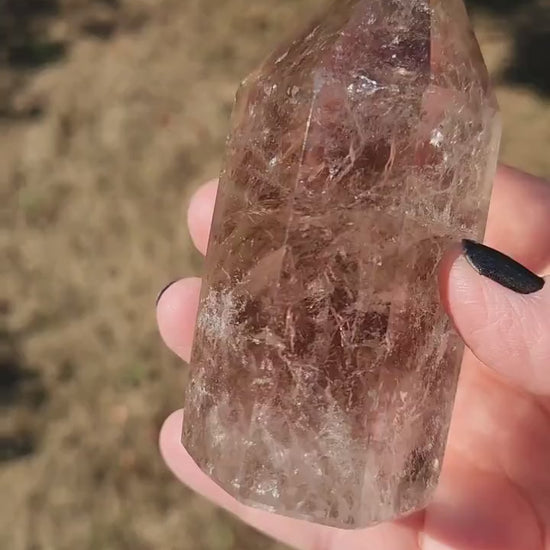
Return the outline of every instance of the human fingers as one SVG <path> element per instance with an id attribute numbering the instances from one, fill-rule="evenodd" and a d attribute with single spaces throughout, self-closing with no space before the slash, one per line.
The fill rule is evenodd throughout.
<path id="1" fill-rule="evenodd" d="M 509 167 L 501 166 L 498 171 L 494 186 L 489 223 L 487 233 L 487 242 L 513 255 L 532 269 L 541 269 L 550 263 L 550 218 L 548 214 L 550 206 L 550 185 L 544 181 Z M 193 326 L 196 316 L 197 292 L 198 282 L 193 283 L 182 283 L 171 288 L 169 293 L 163 293 L 162 304 L 158 310 L 159 327 L 163 336 L 169 347 L 188 361 L 192 339 Z M 213 180 L 200 186 L 191 199 L 188 211 L 188 225 L 193 241 L 200 252 L 206 252 L 218 186 L 218 180 Z"/>
<path id="2" fill-rule="evenodd" d="M 241 504 L 222 489 L 203 472 L 198 467 L 181 443 L 183 411 L 179 410 L 170 415 L 163 425 L 160 436 L 160 447 L 163 458 L 178 479 L 197 493 L 239 517 L 244 522 L 274 538 L 301 550 L 361 550 L 378 548 L 414 550 L 418 547 L 415 525 L 407 522 L 399 523 L 390 522 L 368 529 L 348 531 L 331 528 L 270 513 Z"/>
<path id="3" fill-rule="evenodd" d="M 201 282 L 200 278 L 187 278 L 172 283 L 162 292 L 157 301 L 157 322 L 161 336 L 168 347 L 186 362 L 190 360 L 192 342 L 199 301 Z"/>
<path id="4" fill-rule="evenodd" d="M 190 278 L 177 281 L 167 286 L 160 294 L 157 300 L 157 320 L 160 333 L 167 346 L 185 361 L 189 361 L 190 357 L 201 284 L 199 278 Z M 199 187 L 191 199 L 188 210 L 188 225 L 191 237 L 198 250 L 202 253 L 206 253 L 218 185 L 218 180 L 212 180 Z"/>
<path id="5" fill-rule="evenodd" d="M 550 183 L 544 180 L 507 166 L 500 166 L 495 180 L 485 241 L 488 245 L 509 255 L 530 269 L 541 272 L 550 272 Z"/>
<path id="6" fill-rule="evenodd" d="M 191 237 L 196 247 L 202 254 L 206 253 L 218 186 L 218 180 L 212 180 L 199 187 L 191 199 L 188 210 L 188 225 Z"/>
<path id="7" fill-rule="evenodd" d="M 487 229 L 486 242 L 496 248 L 512 255 L 531 269 L 539 269 L 550 265 L 550 218 L 548 209 L 550 204 L 550 184 L 543 180 L 510 167 L 500 165 L 494 183 L 489 224 Z M 207 247 L 219 180 L 212 180 L 199 187 L 191 199 L 188 211 L 188 225 L 193 242 L 199 251 L 204 254 Z"/>
<path id="8" fill-rule="evenodd" d="M 550 395 L 550 284 L 548 280 L 538 276 L 509 257 L 491 248 L 469 241 L 464 241 L 461 252 L 453 251 L 444 263 L 441 276 L 443 301 L 446 309 L 466 344 L 482 363 L 523 389 L 538 395 Z"/>

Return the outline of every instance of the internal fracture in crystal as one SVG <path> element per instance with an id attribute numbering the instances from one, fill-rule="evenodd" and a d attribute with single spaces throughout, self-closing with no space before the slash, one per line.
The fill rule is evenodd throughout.
<path id="1" fill-rule="evenodd" d="M 500 136 L 496 102 L 462 0 L 338 0 L 293 41 L 278 49 L 244 82 L 238 94 L 225 166 L 221 179 L 208 253 L 185 408 L 183 443 L 198 465 L 237 500 L 285 515 L 343 528 L 363 527 L 415 511 L 427 504 L 439 477 L 463 349 L 437 302 L 436 268 L 448 244 L 463 237 L 478 239 L 483 236 Z"/>

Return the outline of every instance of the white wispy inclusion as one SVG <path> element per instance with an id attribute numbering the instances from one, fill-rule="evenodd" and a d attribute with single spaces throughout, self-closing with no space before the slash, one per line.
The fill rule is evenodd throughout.
<path id="1" fill-rule="evenodd" d="M 497 105 L 462 0 L 339 0 L 295 39 L 282 46 L 245 80 L 238 94 L 206 263 L 206 276 L 193 349 L 183 431 L 183 444 L 200 467 L 235 498 L 259 508 L 340 528 L 364 527 L 418 510 L 427 504 L 439 478 L 463 348 L 439 306 L 436 271 L 443 253 L 457 235 L 480 238 L 484 232 L 500 134 Z"/>

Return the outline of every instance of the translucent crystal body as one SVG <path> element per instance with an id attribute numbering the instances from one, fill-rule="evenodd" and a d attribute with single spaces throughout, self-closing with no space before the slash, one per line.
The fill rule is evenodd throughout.
<path id="1" fill-rule="evenodd" d="M 207 260 L 185 409 L 183 443 L 201 468 L 238 500 L 290 516 L 344 528 L 361 527 L 399 516 L 424 506 L 438 481 L 463 349 L 438 304 L 436 267 L 448 243 L 463 237 L 481 238 L 485 226 L 500 134 L 495 100 L 462 0 L 339 0 L 291 43 L 279 49 L 244 82 L 238 94 L 225 167 L 221 178 Z"/>

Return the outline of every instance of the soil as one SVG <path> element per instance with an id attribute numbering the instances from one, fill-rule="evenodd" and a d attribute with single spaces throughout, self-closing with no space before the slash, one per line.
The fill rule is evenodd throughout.
<path id="1" fill-rule="evenodd" d="M 0 255 L 0 495 L 0 547 L 11 550 L 150 550 L 242 550 L 283 548 L 242 525 L 177 483 L 162 463 L 157 448 L 158 430 L 167 413 L 181 406 L 186 366 L 165 350 L 155 329 L 154 295 L 168 280 L 200 272 L 201 259 L 191 246 L 184 219 L 188 198 L 197 185 L 218 173 L 235 88 L 239 82 L 275 44 L 322 2 L 313 0 L 0 0 Z M 550 12 L 547 1 L 471 0 L 476 29 L 496 84 L 504 118 L 503 161 L 550 178 L 550 68 L 545 57 L 550 43 Z"/>

